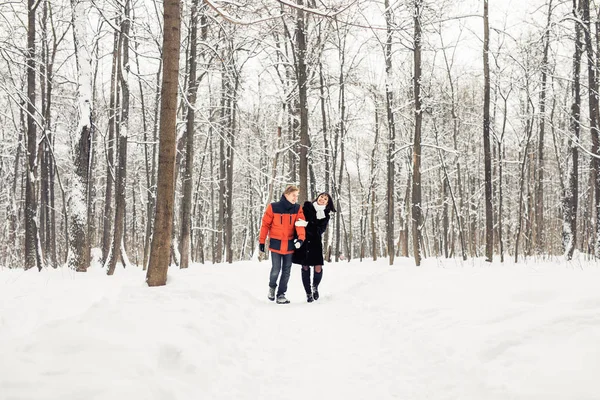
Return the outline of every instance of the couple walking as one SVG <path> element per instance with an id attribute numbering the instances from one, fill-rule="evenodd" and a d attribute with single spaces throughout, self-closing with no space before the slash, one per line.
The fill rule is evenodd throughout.
<path id="1" fill-rule="evenodd" d="M 297 204 L 299 189 L 293 185 L 286 188 L 280 200 L 268 205 L 262 219 L 259 241 L 259 248 L 261 252 L 265 252 L 265 240 L 269 236 L 269 248 L 271 252 L 272 267 L 270 272 L 269 291 L 268 296 L 269 300 L 275 300 L 279 304 L 286 304 L 290 302 L 285 296 L 292 263 L 302 264 L 302 280 L 308 303 L 319 298 L 318 286 L 321 281 L 323 272 L 323 252 L 322 235 L 325 231 L 330 218 L 330 212 L 335 212 L 332 197 L 327 193 L 322 193 L 312 202 L 308 201 L 301 207 Z M 311 285 L 310 267 L 314 266 L 314 277 Z M 281 272 L 278 287 L 276 282 Z"/>

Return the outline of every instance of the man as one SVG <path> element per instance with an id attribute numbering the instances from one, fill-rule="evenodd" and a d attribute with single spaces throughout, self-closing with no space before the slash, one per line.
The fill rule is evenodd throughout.
<path id="1" fill-rule="evenodd" d="M 272 302 L 276 296 L 278 304 L 288 304 L 289 300 L 285 296 L 289 279 L 294 250 L 300 247 L 305 239 L 305 228 L 294 224 L 299 220 L 304 220 L 303 210 L 297 202 L 299 190 L 297 186 L 290 185 L 285 190 L 280 200 L 268 205 L 263 216 L 259 240 L 259 247 L 261 252 L 265 252 L 265 241 L 269 235 L 269 248 L 271 252 L 272 267 L 270 273 L 269 290 L 268 297 Z M 280 272 L 279 288 L 275 297 L 275 291 L 277 287 L 277 282 Z"/>

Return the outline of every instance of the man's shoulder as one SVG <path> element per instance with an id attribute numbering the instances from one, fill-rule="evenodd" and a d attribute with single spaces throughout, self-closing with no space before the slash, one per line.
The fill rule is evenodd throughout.
<path id="1" fill-rule="evenodd" d="M 300 209 L 300 205 L 296 203 L 297 204 L 289 205 L 291 204 L 280 201 L 276 202 L 271 203 L 271 206 L 274 213 L 285 214 L 293 214 L 298 213 L 299 209 Z"/>

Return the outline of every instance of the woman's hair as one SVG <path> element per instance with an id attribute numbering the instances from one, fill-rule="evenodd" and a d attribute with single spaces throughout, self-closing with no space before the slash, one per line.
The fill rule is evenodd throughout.
<path id="1" fill-rule="evenodd" d="M 337 212 L 336 208 L 335 210 L 334 202 L 330 194 L 326 192 L 323 192 L 316 196 L 316 197 L 313 201 L 313 203 L 316 202 L 321 195 L 325 195 L 328 197 L 328 201 L 325 210 L 328 210 L 332 212 Z"/>
<path id="2" fill-rule="evenodd" d="M 293 185 L 289 185 L 285 190 L 283 194 L 286 195 L 287 195 L 294 192 L 299 191 L 299 188 L 297 186 Z"/>

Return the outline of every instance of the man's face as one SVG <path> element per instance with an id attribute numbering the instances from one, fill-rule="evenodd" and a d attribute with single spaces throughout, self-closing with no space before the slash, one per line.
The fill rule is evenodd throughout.
<path id="1" fill-rule="evenodd" d="M 296 203 L 298 199 L 299 191 L 295 191 L 288 194 L 285 194 L 286 199 L 292 204 L 296 204 Z"/>

